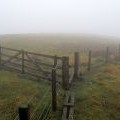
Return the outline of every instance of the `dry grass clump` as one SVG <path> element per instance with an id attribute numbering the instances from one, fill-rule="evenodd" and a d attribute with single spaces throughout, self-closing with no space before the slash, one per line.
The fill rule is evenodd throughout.
<path id="1" fill-rule="evenodd" d="M 120 73 L 120 67 L 119 66 L 110 64 L 111 65 L 106 66 L 106 69 L 105 67 L 104 72 L 112 75 L 119 75 Z"/>

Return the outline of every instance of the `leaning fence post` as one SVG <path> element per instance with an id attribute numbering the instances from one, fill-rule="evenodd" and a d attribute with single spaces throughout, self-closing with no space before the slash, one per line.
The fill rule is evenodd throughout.
<path id="1" fill-rule="evenodd" d="M 108 63 L 109 59 L 109 47 L 107 47 L 106 50 L 106 58 L 105 62 Z"/>
<path id="2" fill-rule="evenodd" d="M 19 107 L 19 120 L 30 120 L 30 108 L 28 104 L 27 106 L 25 106 Z"/>
<path id="3" fill-rule="evenodd" d="M 62 57 L 62 82 L 63 88 L 67 90 L 68 88 L 69 74 L 69 57 L 64 57 L 66 56 Z"/>
<path id="4" fill-rule="evenodd" d="M 24 74 L 24 50 L 22 50 L 22 74 Z"/>
<path id="5" fill-rule="evenodd" d="M 92 53 L 90 49 L 88 57 L 88 71 L 92 70 L 91 69 L 91 59 L 92 55 L 91 57 Z"/>
<path id="6" fill-rule="evenodd" d="M 80 60 L 79 56 L 80 58 L 79 53 L 80 52 L 75 52 L 74 55 L 74 78 L 78 78 L 79 76 L 79 69 L 80 61 L 78 60 Z"/>
<path id="7" fill-rule="evenodd" d="M 55 112 L 57 108 L 57 102 L 56 95 L 57 97 L 56 88 L 56 69 L 54 67 L 52 70 L 52 111 Z"/>

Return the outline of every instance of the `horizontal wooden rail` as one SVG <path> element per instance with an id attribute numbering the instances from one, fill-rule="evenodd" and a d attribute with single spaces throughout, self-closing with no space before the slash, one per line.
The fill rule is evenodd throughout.
<path id="1" fill-rule="evenodd" d="M 51 81 L 51 78 L 46 77 L 41 75 L 40 77 L 40 75 L 31 73 L 32 72 L 25 71 L 25 73 L 31 76 L 43 79 Z"/>
<path id="2" fill-rule="evenodd" d="M 21 73 L 21 69 L 16 68 L 12 66 L 6 65 L 0 67 L 4 68 L 3 69 L 11 71 L 13 70 L 14 71 Z"/>
<path id="3" fill-rule="evenodd" d="M 2 66 L 5 67 L 12 67 L 12 68 L 20 70 L 21 66 L 17 66 L 16 64 L 6 64 Z"/>
<path id="4" fill-rule="evenodd" d="M 14 57 L 12 55 L 8 55 L 4 53 L 2 53 L 1 56 L 5 57 L 3 56 L 8 57 Z M 21 59 L 22 61 L 22 57 L 20 56 L 15 56 L 14 59 L 16 59 L 20 61 Z M 32 62 L 29 60 L 24 58 L 24 61 L 27 62 Z M 3 58 L 2 57 L 2 59 L 3 59 Z"/>
<path id="5" fill-rule="evenodd" d="M 4 64 L 11 61 L 12 60 L 17 56 L 18 56 L 22 53 L 20 52 L 18 52 L 18 53 L 14 55 L 8 59 L 2 64 Z"/>
<path id="6" fill-rule="evenodd" d="M 14 49 L 1 46 L 1 48 L 7 50 L 16 52 L 20 52 L 21 50 Z"/>
<path id="7" fill-rule="evenodd" d="M 68 88 L 69 74 L 69 69 L 74 66 L 70 66 L 69 63 L 69 57 L 65 56 L 61 57 L 54 55 L 55 56 L 51 55 L 39 54 L 40 53 L 29 52 L 24 50 L 20 50 L 4 47 L 0 47 L 0 65 L 1 67 L 4 66 L 10 69 L 11 68 L 12 70 L 16 70 L 22 73 L 23 74 L 28 74 L 32 76 L 40 78 L 47 79 L 51 80 L 51 69 L 53 68 L 57 70 L 58 70 L 57 74 L 56 76 L 58 80 L 62 80 L 63 85 L 62 83 L 64 89 L 66 89 Z M 48 58 L 48 63 L 46 59 Z M 10 52 L 13 51 L 15 52 Z"/>
<path id="8" fill-rule="evenodd" d="M 45 63 L 36 61 L 34 61 L 40 65 L 47 67 L 53 68 L 53 65 L 52 65 Z M 27 62 L 30 63 L 31 63 L 31 60 L 27 59 L 24 58 L 25 65 L 27 68 Z M 14 60 L 18 60 L 18 62 L 22 60 L 22 58 L 18 56 L 16 56 L 15 55 Z M 13 56 L 9 55 L 3 53 L 0 55 L 7 57 L 11 57 Z M 62 69 L 62 68 L 59 64 L 59 67 L 57 64 L 56 68 L 58 69 Z M 8 61 L 4 59 L 3 61 L 3 56 L 1 62 L 5 62 Z M 11 63 L 10 60 L 9 62 Z M 17 63 L 16 62 L 16 64 L 17 64 Z M 28 65 L 28 67 L 29 67 L 29 66 Z"/>
<path id="9" fill-rule="evenodd" d="M 54 56 L 50 55 L 41 54 L 32 52 L 24 51 L 25 52 L 32 55 L 44 57 L 54 59 Z M 5 49 L 6 50 L 18 52 L 23 51 L 21 50 L 10 48 L 5 47 L 1 46 L 1 49 Z M 62 59 L 62 57 L 57 56 L 57 59 Z"/>
<path id="10" fill-rule="evenodd" d="M 15 65 L 19 67 L 21 67 L 21 64 L 20 63 L 15 61 L 13 62 L 14 61 L 10 61 L 7 63 L 3 65 L 9 64 L 14 65 Z M 3 60 L 2 58 L 1 63 L 2 61 L 1 66 L 2 64 L 3 63 L 7 60 Z"/>
<path id="11" fill-rule="evenodd" d="M 37 63 L 44 66 L 48 67 L 52 67 L 54 66 L 47 63 L 44 63 L 40 61 L 36 60 L 38 61 L 34 61 Z M 1 53 L 1 56 L 5 57 L 3 56 L 8 57 L 13 57 L 12 55 L 4 54 L 6 53 Z M 22 60 L 21 56 L 14 56 L 14 60 L 15 59 Z M 24 61 L 27 62 L 31 62 L 31 60 L 24 58 Z M 60 66 L 58 66 L 58 69 L 62 69 L 62 67 Z"/>
<path id="12" fill-rule="evenodd" d="M 55 56 L 42 54 L 31 52 L 24 51 L 28 54 L 31 54 L 32 55 L 44 57 L 54 59 Z M 62 57 L 58 57 L 57 55 L 57 59 L 62 59 Z"/>
<path id="13" fill-rule="evenodd" d="M 53 65 L 49 65 L 51 64 L 40 62 L 36 61 L 34 61 L 40 65 L 48 67 L 53 68 Z"/>
<path id="14" fill-rule="evenodd" d="M 37 68 L 36 65 L 32 64 L 29 64 L 25 63 L 24 65 L 25 69 L 31 69 L 36 71 L 36 70 L 40 72 L 43 71 L 44 73 L 44 70 L 39 70 L 38 66 Z M 43 65 L 42 67 L 44 68 Z"/>

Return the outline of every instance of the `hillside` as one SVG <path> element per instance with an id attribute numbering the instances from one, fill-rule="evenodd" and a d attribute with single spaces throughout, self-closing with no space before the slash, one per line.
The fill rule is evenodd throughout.
<path id="1" fill-rule="evenodd" d="M 69 52 L 85 50 L 85 49 L 100 50 L 105 49 L 106 46 L 110 46 L 113 47 L 118 44 L 119 44 L 119 39 L 117 38 L 105 37 L 95 36 L 87 35 L 89 36 L 79 35 L 68 35 L 64 34 L 62 35 L 56 34 L 51 35 L 47 34 L 48 35 L 42 34 L 23 34 L 19 35 L 6 35 L 0 36 L 1 43 L 2 45 L 14 48 L 21 49 L 32 50 L 32 51 L 48 53 L 48 50 L 50 55 L 50 53 L 57 54 L 64 53 L 69 51 Z M 55 51 L 56 49 L 56 53 Z"/>

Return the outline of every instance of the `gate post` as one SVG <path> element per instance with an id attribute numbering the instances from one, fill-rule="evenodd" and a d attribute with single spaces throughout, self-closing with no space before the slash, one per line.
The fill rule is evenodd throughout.
<path id="1" fill-rule="evenodd" d="M 106 56 L 105 63 L 108 63 L 109 59 L 109 47 L 107 47 L 106 50 Z"/>
<path id="2" fill-rule="evenodd" d="M 30 110 L 29 106 L 30 105 L 26 106 L 19 107 L 19 120 L 30 120 Z"/>
<path id="3" fill-rule="evenodd" d="M 119 43 L 118 53 L 120 54 L 120 45 Z"/>
<path id="4" fill-rule="evenodd" d="M 68 86 L 69 76 L 69 57 L 64 56 L 63 58 L 62 56 L 62 84 L 64 89 L 67 90 L 69 85 Z"/>
<path id="5" fill-rule="evenodd" d="M 57 64 L 57 56 L 55 54 L 54 59 L 54 63 L 53 67 L 55 68 Z"/>
<path id="6" fill-rule="evenodd" d="M 22 73 L 23 75 L 25 71 L 24 70 L 24 50 L 22 50 Z"/>
<path id="7" fill-rule="evenodd" d="M 92 53 L 90 49 L 88 57 L 88 71 L 92 70 L 91 69 L 91 61 Z"/>
<path id="8" fill-rule="evenodd" d="M 120 45 L 119 43 L 118 54 L 118 58 L 120 61 Z"/>
<path id="9" fill-rule="evenodd" d="M 57 108 L 57 101 L 56 96 L 57 98 L 56 87 L 56 69 L 53 68 L 52 71 L 52 111 L 55 112 Z"/>
<path id="10" fill-rule="evenodd" d="M 2 63 L 2 48 L 0 44 L 0 67 Z"/>
<path id="11" fill-rule="evenodd" d="M 74 55 L 74 78 L 78 78 L 79 76 L 79 70 L 80 60 L 79 62 L 80 59 L 79 52 L 75 52 Z"/>

